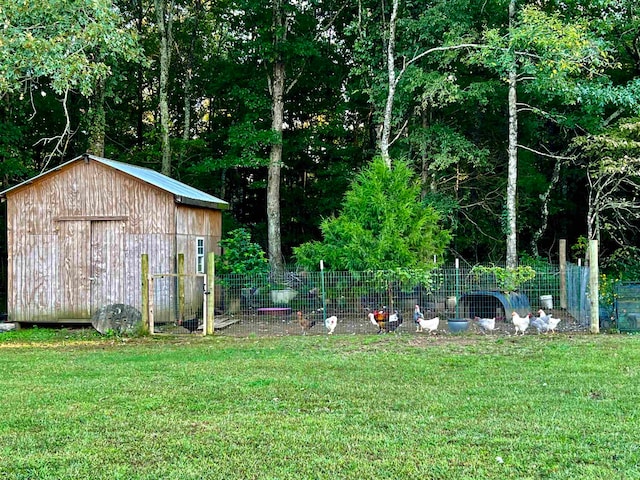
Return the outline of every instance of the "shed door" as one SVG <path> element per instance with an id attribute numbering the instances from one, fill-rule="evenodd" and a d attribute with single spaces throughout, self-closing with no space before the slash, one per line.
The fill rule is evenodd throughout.
<path id="1" fill-rule="evenodd" d="M 61 273 L 62 301 L 60 317 L 64 319 L 91 319 L 91 314 L 104 305 L 124 302 L 123 280 L 124 274 L 123 241 L 122 228 L 123 224 L 122 220 L 107 221 L 69 220 L 62 222 L 61 263 Z"/>
<path id="2" fill-rule="evenodd" d="M 90 279 L 90 307 L 91 313 L 106 305 L 120 303 L 125 303 L 123 279 L 125 278 L 124 269 L 123 225 L 123 221 L 91 221 L 91 234 L 90 257 L 91 274 Z"/>
<path id="3" fill-rule="evenodd" d="M 90 262 L 87 253 L 89 249 L 91 223 L 87 221 L 61 221 L 59 233 L 61 237 L 60 246 L 60 282 L 61 290 L 60 295 L 61 299 L 59 316 L 63 319 L 81 319 L 90 317 L 89 303 L 90 285 Z"/>

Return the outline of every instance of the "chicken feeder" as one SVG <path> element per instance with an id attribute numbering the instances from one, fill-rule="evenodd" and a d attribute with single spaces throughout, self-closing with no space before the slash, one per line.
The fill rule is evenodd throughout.
<path id="1" fill-rule="evenodd" d="M 541 295 L 540 298 L 541 307 L 546 310 L 552 310 L 553 308 L 553 296 L 551 295 Z"/>
<path id="2" fill-rule="evenodd" d="M 449 318 L 447 321 L 448 330 L 452 333 L 461 333 L 467 330 L 469 326 L 469 321 L 465 318 Z"/>

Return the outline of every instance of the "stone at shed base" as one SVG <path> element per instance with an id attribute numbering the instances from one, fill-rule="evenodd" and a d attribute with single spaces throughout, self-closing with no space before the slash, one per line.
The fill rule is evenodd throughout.
<path id="1" fill-rule="evenodd" d="M 102 334 L 106 334 L 110 331 L 120 334 L 132 334 L 141 323 L 142 319 L 141 313 L 135 308 L 129 305 L 123 304 L 106 305 L 97 310 L 92 317 L 92 324 L 95 329 Z"/>
<path id="2" fill-rule="evenodd" d="M 12 330 L 16 330 L 16 324 L 14 323 L 0 323 L 0 332 L 7 332 Z"/>

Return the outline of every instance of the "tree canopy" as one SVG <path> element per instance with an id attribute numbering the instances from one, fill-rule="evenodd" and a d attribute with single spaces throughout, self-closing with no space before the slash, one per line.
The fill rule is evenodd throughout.
<path id="1" fill-rule="evenodd" d="M 113 0 L 36 2 L 0 0 L 0 180 L 5 188 L 88 150 L 102 149 L 108 158 L 152 167 L 230 202 L 224 229 L 245 228 L 268 255 L 309 265 L 321 256 L 334 267 L 367 268 L 430 261 L 434 254 L 480 261 L 503 261 L 509 235 L 516 234 L 519 253 L 554 257 L 558 238 L 577 245 L 581 236 L 599 238 L 604 254 L 639 243 L 637 211 L 637 120 L 640 89 L 640 7 L 635 1 L 429 0 L 292 1 L 288 0 L 138 0 L 132 3 Z M 510 72 L 516 88 L 517 141 L 509 139 Z M 280 227 L 281 245 L 273 251 L 274 224 Z M 386 173 L 374 158 L 385 153 L 389 161 Z M 517 167 L 517 176 L 510 176 L 510 162 Z M 510 24 L 509 5 L 516 7 Z"/>

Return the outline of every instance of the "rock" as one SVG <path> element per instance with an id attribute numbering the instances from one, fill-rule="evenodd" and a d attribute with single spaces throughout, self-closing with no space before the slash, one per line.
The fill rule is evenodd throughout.
<path id="1" fill-rule="evenodd" d="M 16 330 L 16 324 L 14 323 L 0 323 L 0 332 L 7 332 L 12 330 Z"/>
<path id="2" fill-rule="evenodd" d="M 135 308 L 129 305 L 123 304 L 106 305 L 97 310 L 92 317 L 92 324 L 95 329 L 102 334 L 106 334 L 110 331 L 120 334 L 129 334 L 134 332 L 141 323 L 142 319 L 141 313 Z"/>

